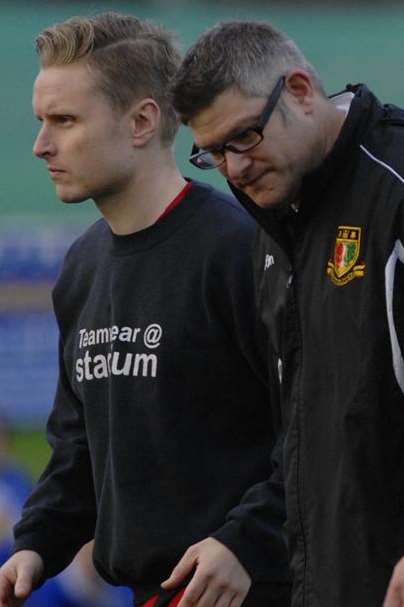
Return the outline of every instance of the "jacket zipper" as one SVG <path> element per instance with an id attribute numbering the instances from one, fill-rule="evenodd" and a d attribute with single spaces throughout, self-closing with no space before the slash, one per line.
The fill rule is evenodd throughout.
<path id="1" fill-rule="evenodd" d="M 291 208 L 291 220 L 290 224 L 293 232 L 293 238 L 288 234 L 290 241 L 288 248 L 291 258 L 293 275 L 292 288 L 294 314 L 296 321 L 296 333 L 298 340 L 298 376 L 295 384 L 296 396 L 296 421 L 297 443 L 296 474 L 297 502 L 297 513 L 303 547 L 303 569 L 302 592 L 302 607 L 306 606 L 306 590 L 307 568 L 308 555 L 307 554 L 307 545 L 302 503 L 303 493 L 301 467 L 301 452 L 302 446 L 301 431 L 302 425 L 301 418 L 303 414 L 301 403 L 301 395 L 302 393 L 301 384 L 303 353 L 303 342 L 298 301 L 297 283 L 296 276 L 296 244 L 298 232 L 298 210 Z"/>

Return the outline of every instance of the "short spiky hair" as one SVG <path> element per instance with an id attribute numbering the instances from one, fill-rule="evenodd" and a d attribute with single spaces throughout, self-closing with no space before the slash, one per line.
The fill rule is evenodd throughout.
<path id="1" fill-rule="evenodd" d="M 171 144 L 178 127 L 178 120 L 171 103 L 169 92 L 170 84 L 180 64 L 180 55 L 175 45 L 173 36 L 162 28 L 147 21 L 141 21 L 135 17 L 112 12 L 107 12 L 91 17 L 75 17 L 46 29 L 39 34 L 36 40 L 36 46 L 42 67 L 70 64 L 82 60 L 87 61 L 90 68 L 96 75 L 98 86 L 115 107 L 123 110 L 128 109 L 134 101 L 143 97 L 151 97 L 159 104 L 162 116 L 162 141 Z"/>
<path id="2" fill-rule="evenodd" d="M 174 105 L 184 123 L 188 122 L 193 116 L 210 105 L 218 95 L 228 88 L 235 87 L 247 95 L 256 96 L 267 96 L 278 78 L 294 67 L 300 67 L 309 72 L 315 85 L 322 92 L 322 86 L 314 69 L 308 62 L 298 47 L 291 39 L 268 23 L 260 22 L 229 21 L 219 23 L 202 34 L 196 42 L 187 52 L 174 81 L 172 89 Z"/>

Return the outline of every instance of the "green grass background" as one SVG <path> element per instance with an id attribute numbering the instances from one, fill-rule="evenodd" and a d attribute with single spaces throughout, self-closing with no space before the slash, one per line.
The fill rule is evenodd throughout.
<path id="1" fill-rule="evenodd" d="M 10 438 L 10 454 L 13 459 L 22 465 L 33 479 L 36 480 L 45 466 L 50 455 L 50 449 L 46 441 L 44 430 L 26 430 L 24 431 L 12 431 Z"/>

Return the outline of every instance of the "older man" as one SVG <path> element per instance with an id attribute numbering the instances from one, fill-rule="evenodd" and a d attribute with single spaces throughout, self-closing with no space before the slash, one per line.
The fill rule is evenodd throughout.
<path id="1" fill-rule="evenodd" d="M 174 87 L 174 103 L 184 122 L 191 127 L 195 144 L 190 161 L 201 169 L 218 168 L 243 204 L 263 227 L 254 252 L 261 316 L 269 331 L 278 369 L 286 434 L 285 461 L 289 546 L 294 583 L 292 607 L 380 607 L 397 561 L 384 607 L 404 607 L 404 509 L 404 363 L 403 359 L 404 339 L 404 111 L 390 105 L 383 106 L 365 86 L 349 86 L 343 92 L 328 99 L 315 71 L 291 39 L 266 23 L 232 22 L 219 24 L 203 34 L 187 53 Z"/>

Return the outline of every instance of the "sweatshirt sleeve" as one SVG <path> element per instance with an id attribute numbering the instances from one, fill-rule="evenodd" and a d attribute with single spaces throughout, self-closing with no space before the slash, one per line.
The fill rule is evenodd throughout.
<path id="1" fill-rule="evenodd" d="M 60 344 L 59 358 L 60 362 L 60 372 L 54 406 L 49 418 L 47 428 L 47 437 L 52 450 L 51 458 L 32 493 L 24 505 L 21 520 L 15 525 L 14 532 L 15 541 L 13 552 L 27 549 L 35 551 L 41 555 L 45 566 L 44 578 L 56 575 L 69 564 L 83 544 L 93 538 L 96 519 L 96 508 L 91 467 L 82 407 L 71 388 L 63 365 L 63 348 Z"/>
<path id="2" fill-rule="evenodd" d="M 255 230 L 245 228 L 241 233 L 233 234 L 231 238 L 231 255 L 228 250 L 229 244 L 223 240 L 222 246 L 228 248 L 219 256 L 224 265 L 217 273 L 223 285 L 215 285 L 215 293 L 224 292 L 226 315 L 223 319 L 236 342 L 237 347 L 258 379 L 266 386 L 268 397 L 270 441 L 268 445 L 268 477 L 248 489 L 237 505 L 228 512 L 224 525 L 210 535 L 230 549 L 244 566 L 255 583 L 266 581 L 271 577 L 275 582 L 286 583 L 290 582 L 284 527 L 286 519 L 282 462 L 283 442 L 281 431 L 279 397 L 279 380 L 266 331 L 258 316 L 253 275 L 252 249 Z M 246 408 L 263 407 L 265 403 L 245 402 Z"/>

